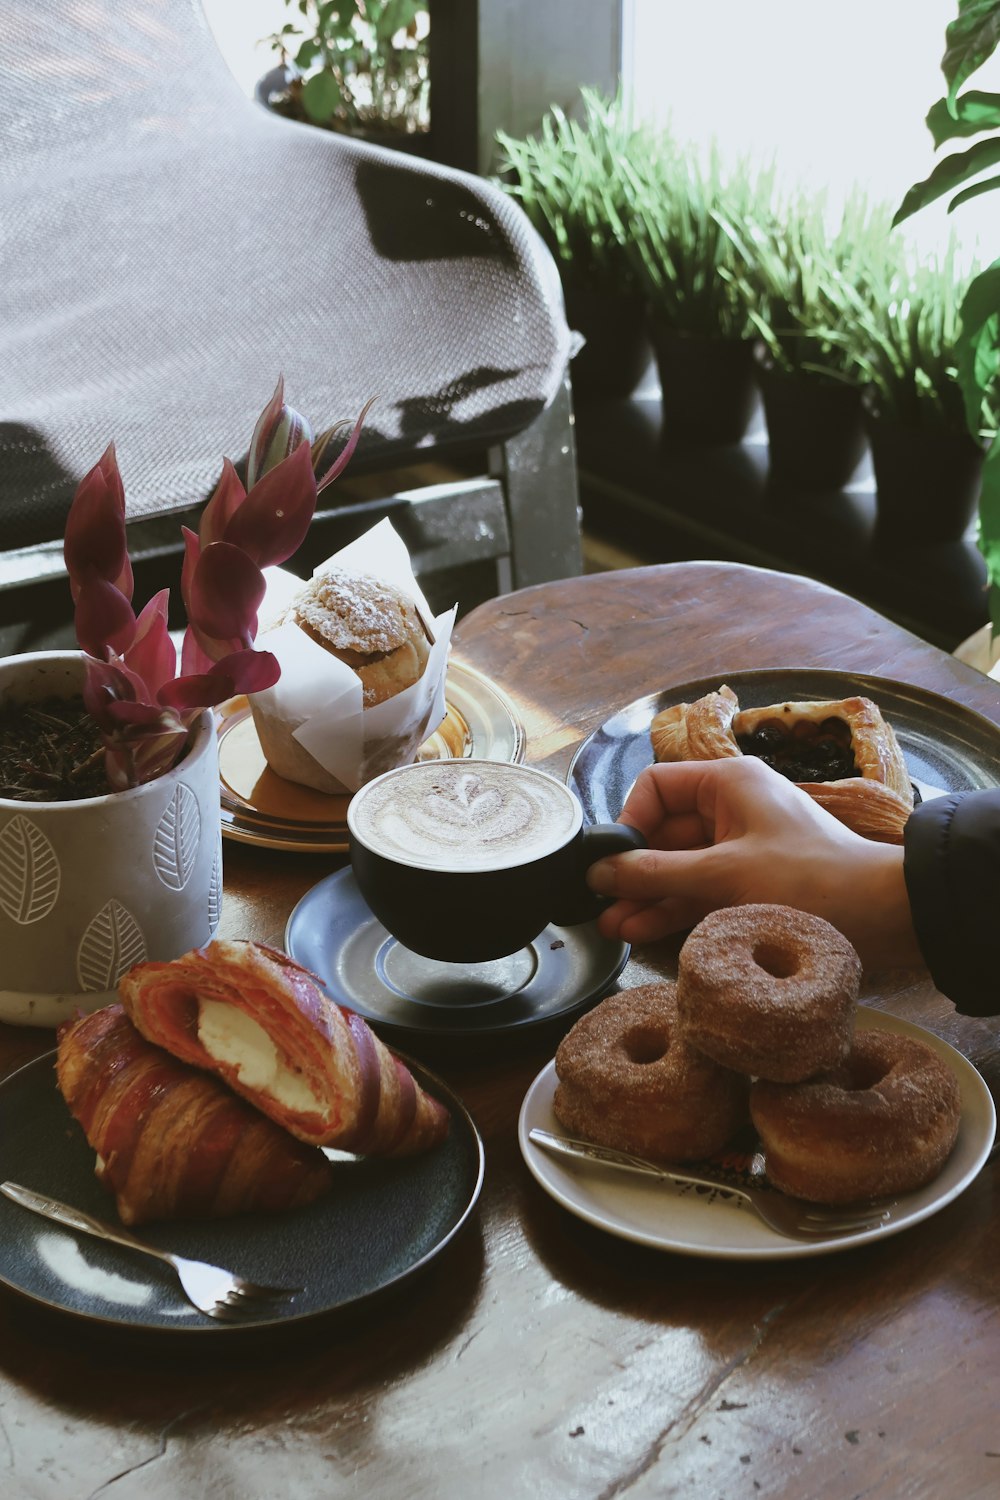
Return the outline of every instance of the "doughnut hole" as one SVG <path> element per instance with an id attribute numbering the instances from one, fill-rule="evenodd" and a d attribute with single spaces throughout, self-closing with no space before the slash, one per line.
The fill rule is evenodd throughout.
<path id="1" fill-rule="evenodd" d="M 624 1052 L 629 1061 L 640 1066 L 656 1063 L 665 1057 L 670 1047 L 670 1035 L 664 1027 L 646 1025 L 634 1028 L 623 1036 L 621 1043 Z"/>
<path id="2" fill-rule="evenodd" d="M 799 954 L 767 941 L 755 944 L 752 950 L 752 959 L 759 967 L 774 978 L 783 979 L 793 977 L 801 969 Z"/>
<path id="3" fill-rule="evenodd" d="M 765 1151 L 767 1176 L 777 1189 L 806 1200 L 833 1203 L 862 1202 L 915 1190 L 936 1176 L 953 1148 L 958 1132 L 962 1101 L 957 1082 L 948 1065 L 923 1041 L 881 1030 L 867 1028 L 857 1034 L 846 1062 L 810 1081 L 795 1085 L 756 1082 L 751 1090 L 750 1113 Z"/>
<path id="4" fill-rule="evenodd" d="M 748 1121 L 749 1080 L 712 1062 L 685 1043 L 679 1023 L 675 987 L 667 981 L 648 984 L 608 997 L 574 1024 L 557 1048 L 555 1063 L 557 1080 L 552 1107 L 557 1120 L 567 1132 L 602 1145 L 667 1162 L 691 1161 L 706 1158 L 721 1150 Z"/>
<path id="5" fill-rule="evenodd" d="M 839 1066 L 849 1052 L 861 973 L 860 960 L 848 940 L 825 920 L 778 904 L 750 904 L 717 910 L 701 921 L 687 937 L 679 952 L 677 1000 L 684 1041 L 719 1064 L 746 1075 L 784 1083 L 798 1082 Z"/>
<path id="6" fill-rule="evenodd" d="M 836 1080 L 845 1093 L 864 1092 L 872 1089 L 885 1080 L 894 1070 L 897 1064 L 872 1056 L 862 1056 L 855 1051 L 843 1068 L 843 1077 Z"/>

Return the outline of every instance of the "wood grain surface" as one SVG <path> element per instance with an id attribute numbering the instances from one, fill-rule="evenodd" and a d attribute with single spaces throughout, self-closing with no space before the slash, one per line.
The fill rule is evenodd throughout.
<path id="1" fill-rule="evenodd" d="M 558 1039 L 537 1034 L 509 1047 L 425 1055 L 468 1104 L 487 1145 L 486 1187 L 472 1224 L 426 1272 L 361 1318 L 319 1321 L 292 1339 L 187 1354 L 167 1341 L 104 1335 L 0 1291 L 0 1493 L 8 1500 L 324 1497 L 519 1500 L 524 1497 L 732 1500 L 762 1496 L 806 1500 L 985 1500 L 1000 1489 L 1000 1220 L 995 1159 L 957 1201 L 924 1223 L 879 1244 L 811 1260 L 746 1264 L 695 1259 L 636 1247 L 583 1224 L 547 1198 L 522 1165 L 515 1137 L 520 1101 Z M 856 602 L 813 582 L 734 565 L 689 563 L 603 574 L 542 586 L 481 605 L 457 630 L 455 655 L 492 676 L 515 700 L 527 733 L 527 759 L 562 775 L 578 742 L 620 706 L 675 682 L 752 668 L 817 667 L 878 674 L 933 690 L 1000 722 L 1000 688 Z M 280 944 L 287 915 L 302 894 L 342 862 L 334 857 L 277 853 L 226 843 L 223 934 Z M 934 1029 L 976 1062 L 995 1091 L 1000 1081 L 998 1021 L 960 1018 L 922 972 L 867 977 L 865 998 Z M 51 1034 L 0 1027 L 0 1070 L 6 1072 L 51 1047 Z M 673 969 L 674 944 L 635 952 L 620 982 L 627 987 Z"/>

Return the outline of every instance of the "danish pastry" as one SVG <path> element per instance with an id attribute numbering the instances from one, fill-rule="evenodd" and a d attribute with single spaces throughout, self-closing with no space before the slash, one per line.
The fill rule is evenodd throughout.
<path id="1" fill-rule="evenodd" d="M 913 806 L 913 793 L 904 759 L 893 731 L 874 702 L 861 696 L 832 701 L 785 702 L 763 707 L 740 710 L 736 694 L 726 684 L 691 704 L 681 703 L 656 714 L 649 730 L 656 761 L 728 758 L 741 755 L 756 755 L 800 786 L 824 808 L 857 833 L 880 842 L 902 843 L 904 826 Z"/>

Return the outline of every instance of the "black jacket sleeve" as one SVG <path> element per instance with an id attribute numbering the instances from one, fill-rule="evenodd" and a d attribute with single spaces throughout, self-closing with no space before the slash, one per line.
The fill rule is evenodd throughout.
<path id="1" fill-rule="evenodd" d="M 936 987 L 953 1001 L 960 1012 L 975 1015 L 1000 1014 L 1000 970 L 996 961 L 1000 950 L 1000 788 L 941 796 L 917 807 L 907 822 L 904 838 L 904 875 L 918 943 Z"/>

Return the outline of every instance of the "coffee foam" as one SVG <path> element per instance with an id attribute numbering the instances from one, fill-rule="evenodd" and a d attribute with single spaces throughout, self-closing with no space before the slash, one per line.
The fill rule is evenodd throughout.
<path id="1" fill-rule="evenodd" d="M 573 794 L 556 781 L 525 768 L 500 762 L 426 762 L 393 772 L 362 789 L 351 802 L 348 816 L 352 832 L 373 852 L 412 865 L 436 869 L 477 871 L 505 868 L 529 862 L 561 847 L 576 831 L 583 817 Z"/>

